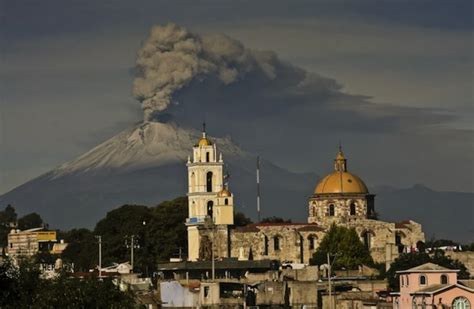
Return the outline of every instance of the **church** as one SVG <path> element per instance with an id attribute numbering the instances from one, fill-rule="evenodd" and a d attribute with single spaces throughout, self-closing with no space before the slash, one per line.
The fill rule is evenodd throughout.
<path id="1" fill-rule="evenodd" d="M 370 193 L 366 185 L 362 179 L 348 171 L 347 160 L 340 147 L 334 161 L 333 172 L 322 179 L 316 186 L 308 202 L 308 218 L 306 223 L 256 223 L 241 227 L 234 227 L 234 197 L 224 176 L 224 162 L 222 154 L 218 152 L 217 145 L 208 138 L 204 128 L 201 138 L 193 148 L 193 153 L 187 159 L 188 179 L 188 197 L 189 207 L 186 221 L 188 240 L 188 261 L 194 261 L 233 257 L 242 260 L 277 260 L 284 262 L 307 264 L 327 231 L 333 223 L 355 229 L 361 240 L 369 250 L 375 262 L 384 263 L 387 268 L 400 253 L 415 250 L 420 243 L 426 240 L 420 224 L 410 220 L 394 223 L 378 220 L 375 210 L 375 195 Z"/>

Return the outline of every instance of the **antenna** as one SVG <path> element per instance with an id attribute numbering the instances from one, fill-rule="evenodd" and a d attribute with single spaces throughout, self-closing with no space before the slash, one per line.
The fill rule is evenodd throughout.
<path id="1" fill-rule="evenodd" d="M 261 219 L 260 204 L 260 161 L 259 156 L 257 156 L 256 167 L 256 176 L 257 194 L 257 215 L 258 221 L 259 223 Z"/>

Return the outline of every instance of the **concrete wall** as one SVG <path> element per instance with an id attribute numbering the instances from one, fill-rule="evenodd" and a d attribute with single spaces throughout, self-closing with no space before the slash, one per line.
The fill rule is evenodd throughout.
<path id="1" fill-rule="evenodd" d="M 172 307 L 193 308 L 199 306 L 199 293 L 195 292 L 191 292 L 189 287 L 181 285 L 178 281 L 169 281 L 165 282 L 160 282 L 160 291 L 162 306 L 165 307 Z"/>

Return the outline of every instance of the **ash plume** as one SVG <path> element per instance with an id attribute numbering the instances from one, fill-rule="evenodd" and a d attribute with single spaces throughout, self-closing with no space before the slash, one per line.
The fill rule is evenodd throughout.
<path id="1" fill-rule="evenodd" d="M 133 94 L 142 104 L 145 120 L 149 120 L 153 113 L 162 111 L 167 109 L 172 101 L 174 93 L 187 85 L 195 79 L 204 79 L 209 76 L 217 77 L 219 81 L 226 85 L 233 83 L 242 78 L 249 72 L 259 70 L 270 79 L 274 78 L 275 70 L 274 65 L 275 57 L 269 53 L 256 55 L 247 49 L 239 42 L 221 34 L 207 35 L 200 35 L 192 33 L 174 24 L 168 24 L 164 26 L 154 26 L 138 53 L 136 64 L 139 72 L 133 83 Z"/>

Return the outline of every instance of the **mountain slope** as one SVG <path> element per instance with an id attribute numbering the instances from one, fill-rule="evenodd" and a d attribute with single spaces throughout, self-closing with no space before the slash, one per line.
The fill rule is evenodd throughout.
<path id="1" fill-rule="evenodd" d="M 167 124 L 151 122 L 138 125 L 120 133 L 77 158 L 0 196 L 0 204 L 12 204 L 20 213 L 39 212 L 52 227 L 66 228 L 83 226 L 91 227 L 110 210 L 126 203 L 153 205 L 163 200 L 185 195 L 187 187 L 185 162 L 194 144 L 200 137 L 200 132 L 183 129 L 171 123 Z M 263 213 L 267 216 L 277 215 L 288 216 L 287 210 L 306 203 L 306 196 L 317 176 L 310 174 L 300 174 L 292 173 L 263 160 L 262 165 L 262 191 Z M 236 194 L 236 207 L 250 215 L 255 215 L 255 157 L 239 148 L 228 138 L 213 138 L 223 155 L 228 169 L 232 173 L 231 188 Z M 306 213 L 305 206 L 290 215 L 304 219 Z"/>
<path id="2" fill-rule="evenodd" d="M 0 196 L 0 208 L 12 203 L 20 214 L 37 211 L 53 228 L 91 227 L 110 210 L 125 204 L 137 204 L 154 205 L 164 200 L 184 195 L 187 189 L 186 168 L 185 163 L 201 133 L 197 131 L 186 130 L 171 123 L 165 124 L 156 122 L 137 125 L 120 133 L 77 158 Z M 381 219 L 393 222 L 409 219 L 422 223 L 427 237 L 446 238 L 464 242 L 474 241 L 474 193 L 450 192 L 440 192 L 419 185 L 406 189 L 378 187 L 371 190 L 376 195 L 376 209 Z M 318 180 L 318 175 L 293 173 L 279 167 L 266 160 L 261 160 L 261 181 L 262 213 L 264 217 L 279 216 L 305 222 L 307 216 L 307 200 Z M 231 174 L 230 187 L 235 195 L 236 210 L 245 212 L 249 216 L 256 217 L 255 202 L 256 191 L 255 180 L 255 156 L 241 149 L 228 138 L 213 138 L 224 157 L 226 167 Z"/>

